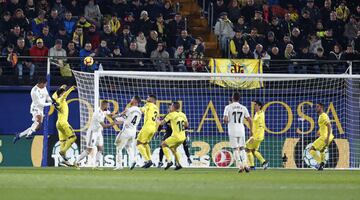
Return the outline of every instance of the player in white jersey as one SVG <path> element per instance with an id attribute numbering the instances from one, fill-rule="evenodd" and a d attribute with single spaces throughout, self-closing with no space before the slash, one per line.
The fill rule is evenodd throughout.
<path id="1" fill-rule="evenodd" d="M 91 120 L 90 126 L 87 131 L 86 138 L 86 148 L 79 156 L 76 160 L 74 164 L 77 168 L 78 167 L 81 161 L 92 152 L 90 151 L 96 147 L 97 147 L 96 161 L 99 162 L 102 157 L 102 153 L 104 149 L 103 147 L 104 145 L 103 133 L 102 132 L 104 128 L 108 128 L 113 126 L 115 122 L 113 122 L 109 124 L 105 124 L 105 117 L 111 114 L 109 110 L 108 109 L 109 105 L 108 101 L 104 100 L 101 103 L 100 108 L 96 109 Z"/>
<path id="2" fill-rule="evenodd" d="M 114 119 L 123 123 L 122 129 L 117 136 L 115 140 L 116 150 L 117 154 L 116 155 L 116 168 L 113 170 L 119 170 L 123 168 L 122 157 L 123 157 L 122 150 L 126 148 L 129 159 L 129 165 L 131 170 L 136 166 L 135 157 L 135 153 L 136 137 L 137 127 L 141 119 L 142 113 L 138 106 L 142 99 L 138 96 L 134 96 L 129 104 L 130 106 L 124 112 L 120 113 L 120 116 Z"/>
<path id="3" fill-rule="evenodd" d="M 234 156 L 239 168 L 239 173 L 244 171 L 249 172 L 250 170 L 248 166 L 247 159 L 247 155 L 245 149 L 245 132 L 244 119 L 246 119 L 250 126 L 250 133 L 252 130 L 252 121 L 247 108 L 239 103 L 240 97 L 239 93 L 235 92 L 232 97 L 230 104 L 225 107 L 224 112 L 224 118 L 223 116 L 224 123 L 228 125 L 228 132 L 230 145 L 234 152 Z"/>
<path id="4" fill-rule="evenodd" d="M 46 88 L 47 82 L 48 81 L 44 78 L 40 78 L 37 84 L 32 88 L 31 92 L 31 96 L 32 102 L 30 108 L 30 112 L 32 115 L 32 119 L 33 123 L 29 128 L 22 132 L 17 134 L 14 138 L 13 142 L 14 144 L 22 137 L 30 137 L 32 133 L 33 133 L 40 129 L 43 120 L 44 114 L 44 107 L 52 105 L 52 101 L 50 97 Z"/>

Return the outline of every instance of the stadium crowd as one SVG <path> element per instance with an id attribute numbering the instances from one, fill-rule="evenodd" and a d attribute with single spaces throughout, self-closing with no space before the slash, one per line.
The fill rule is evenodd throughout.
<path id="1" fill-rule="evenodd" d="M 84 71 L 92 71 L 98 69 L 97 65 L 90 67 L 85 66 L 82 61 L 71 57 L 78 57 L 83 58 L 87 56 L 110 58 L 132 58 L 125 62 L 128 67 L 150 65 L 141 58 L 151 58 L 150 64 L 153 70 L 166 71 L 192 71 L 197 69 L 192 66 L 188 59 L 200 58 L 204 57 L 205 45 L 201 37 L 193 38 L 186 28 L 183 15 L 175 11 L 174 1 L 166 0 L 68 0 L 0 0 L 0 46 L 3 56 L 0 68 L 0 75 L 5 73 L 16 74 L 20 80 L 25 72 L 29 73 L 31 79 L 39 68 L 45 68 L 46 60 L 43 56 L 59 56 L 64 58 L 53 62 L 59 69 L 59 73 L 63 76 L 69 76 L 71 68 L 78 68 Z M 229 51 L 232 58 L 259 58 L 277 60 L 304 59 L 331 60 L 358 60 L 360 48 L 360 6 L 357 1 L 321 0 L 260 0 L 217 0 L 214 4 L 214 15 L 216 19 L 214 33 L 219 36 L 220 46 L 223 52 Z M 316 72 L 332 73 L 336 69 L 331 65 L 324 64 L 316 66 Z M 306 72 L 306 68 L 295 64 L 290 64 L 287 72 Z M 112 65 L 122 68 L 118 61 L 113 61 Z M 169 58 L 179 59 L 169 62 Z"/>

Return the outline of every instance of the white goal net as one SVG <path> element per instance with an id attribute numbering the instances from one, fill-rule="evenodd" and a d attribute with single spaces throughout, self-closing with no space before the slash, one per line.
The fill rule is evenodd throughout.
<path id="1" fill-rule="evenodd" d="M 246 75 L 198 73 L 133 72 L 109 71 L 98 71 L 93 74 L 74 71 L 80 100 L 80 109 L 82 136 L 84 136 L 94 108 L 102 99 L 110 101 L 112 112 L 122 112 L 133 95 L 139 95 L 143 100 L 150 94 L 156 95 L 158 99 L 157 103 L 162 117 L 166 114 L 168 104 L 173 101 L 179 101 L 183 112 L 187 115 L 190 126 L 188 133 L 190 140 L 190 149 L 192 162 L 191 167 L 235 167 L 232 151 L 228 142 L 227 127 L 222 121 L 224 108 L 228 103 L 233 92 L 238 91 L 241 95 L 240 103 L 246 106 L 253 117 L 254 109 L 253 100 L 260 100 L 264 105 L 266 128 L 265 138 L 258 149 L 273 168 L 306 168 L 313 164 L 313 160 L 307 150 L 316 138 L 318 116 L 315 110 L 315 105 L 322 102 L 325 106 L 325 112 L 329 115 L 335 138 L 326 151 L 326 168 L 360 168 L 360 80 L 358 76 L 348 75 L 302 75 L 266 74 Z M 103 166 L 114 166 L 116 150 L 114 143 L 115 138 L 121 127 L 115 127 L 104 130 L 105 150 L 103 162 Z M 158 155 L 161 135 L 165 133 L 160 132 L 156 134 L 151 143 L 153 163 L 158 164 Z M 181 161 L 184 166 L 189 166 L 184 155 Z M 85 138 L 81 137 L 81 147 L 84 148 Z M 256 160 L 255 164 L 258 168 L 262 164 Z M 138 155 L 138 165 L 143 163 Z M 180 152 L 184 154 L 183 149 L 179 147 Z M 224 83 L 219 86 L 219 82 Z"/>

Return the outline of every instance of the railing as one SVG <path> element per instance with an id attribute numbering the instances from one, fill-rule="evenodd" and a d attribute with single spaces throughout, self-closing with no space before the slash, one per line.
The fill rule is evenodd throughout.
<path id="1" fill-rule="evenodd" d="M 91 67 L 84 66 L 82 58 L 76 57 L 58 57 L 54 58 L 40 57 L 19 57 L 19 62 L 15 65 L 7 60 L 6 57 L 0 57 L 0 85 L 32 84 L 37 77 L 46 75 L 48 62 L 50 65 L 50 71 L 52 82 L 56 84 L 64 81 L 73 82 L 70 69 L 79 70 L 94 71 Z M 133 71 L 162 71 L 203 72 L 210 72 L 211 70 L 209 63 L 210 58 L 194 59 L 189 58 L 183 59 L 166 59 L 134 58 L 126 58 L 94 57 L 95 62 L 94 69 L 100 67 L 104 70 Z M 289 60 L 273 60 L 263 60 L 263 73 L 279 73 L 288 74 L 292 73 L 307 74 L 341 74 L 345 73 L 352 74 L 360 74 L 360 60 L 353 61 L 335 60 L 301 60 L 297 59 Z M 23 74 L 20 80 L 19 73 L 20 67 L 17 65 L 22 63 L 25 58 L 35 65 L 33 78 L 29 76 L 30 66 L 22 66 Z M 45 59 L 42 61 L 38 61 L 39 58 Z M 63 60 L 63 63 L 59 63 L 59 60 Z"/>

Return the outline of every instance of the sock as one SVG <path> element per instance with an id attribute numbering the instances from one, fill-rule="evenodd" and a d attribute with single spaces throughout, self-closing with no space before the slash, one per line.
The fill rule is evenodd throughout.
<path id="1" fill-rule="evenodd" d="M 102 158 L 102 152 L 101 151 L 97 151 L 96 158 L 96 163 L 97 161 L 100 165 L 100 161 Z"/>
<path id="2" fill-rule="evenodd" d="M 137 144 L 137 147 L 140 153 L 145 161 L 149 161 L 150 160 L 148 156 L 147 155 L 146 149 L 143 144 L 139 144 L 138 146 Z"/>
<path id="3" fill-rule="evenodd" d="M 159 161 L 162 162 L 163 160 L 164 153 L 162 148 L 160 148 L 159 153 Z"/>
<path id="4" fill-rule="evenodd" d="M 251 151 L 247 153 L 248 161 L 249 166 L 254 167 L 254 156 L 252 152 Z"/>
<path id="5" fill-rule="evenodd" d="M 72 137 L 67 139 L 65 142 L 63 149 L 61 148 L 60 147 L 60 152 L 63 152 L 65 154 L 67 151 L 76 140 L 77 139 L 76 136 L 74 136 Z"/>
<path id="6" fill-rule="evenodd" d="M 66 151 L 64 151 L 65 146 L 66 144 L 66 140 L 62 140 L 64 141 L 60 141 L 60 152 L 59 153 L 63 160 L 66 161 L 67 161 L 66 157 L 65 156 Z"/>
<path id="7" fill-rule="evenodd" d="M 321 151 L 323 152 L 320 152 L 320 158 L 321 162 L 324 162 L 325 160 L 325 151 Z"/>
<path id="8" fill-rule="evenodd" d="M 237 149 L 234 149 L 233 154 L 234 154 L 234 158 L 236 162 L 237 167 L 239 167 L 240 163 L 241 165 L 241 160 L 239 152 Z"/>
<path id="9" fill-rule="evenodd" d="M 183 145 L 184 150 L 187 157 L 189 160 L 190 156 L 189 147 L 186 141 L 185 141 Z"/>
<path id="10" fill-rule="evenodd" d="M 149 144 L 146 144 L 145 146 L 146 152 L 148 156 L 149 160 L 151 160 L 152 154 L 151 153 L 151 149 Z"/>
<path id="11" fill-rule="evenodd" d="M 78 163 L 83 160 L 87 155 L 88 157 L 89 152 L 85 150 L 85 151 L 82 152 L 78 158 L 77 157 L 76 163 Z"/>
<path id="12" fill-rule="evenodd" d="M 310 153 L 312 156 L 317 162 L 319 165 L 321 163 L 321 159 L 318 155 L 316 151 L 316 150 L 311 149 L 310 152 Z"/>
<path id="13" fill-rule="evenodd" d="M 116 166 L 118 167 L 122 166 L 122 160 L 123 154 L 122 153 L 122 149 L 118 147 L 116 147 L 116 154 L 117 152 L 116 157 Z"/>
<path id="14" fill-rule="evenodd" d="M 20 133 L 19 136 L 20 138 L 25 136 L 26 135 L 27 136 L 29 131 L 31 131 L 31 127 L 29 127 L 29 128 Z"/>
<path id="15" fill-rule="evenodd" d="M 248 163 L 247 156 L 245 149 L 241 149 L 243 150 L 240 150 L 240 156 L 242 163 L 242 164 L 244 167 L 248 167 Z"/>
<path id="16" fill-rule="evenodd" d="M 129 160 L 129 166 L 131 166 L 134 162 L 135 164 L 135 155 L 134 151 L 135 152 L 133 148 L 133 147 L 128 146 L 126 149 L 128 154 Z"/>
<path id="17" fill-rule="evenodd" d="M 265 161 L 265 160 L 259 151 L 256 150 L 254 153 L 254 154 L 256 157 L 260 162 L 262 165 Z"/>
<path id="18" fill-rule="evenodd" d="M 170 152 L 168 147 L 162 147 L 163 154 L 165 155 L 167 162 L 171 162 L 172 158 L 171 160 Z"/>
<path id="19" fill-rule="evenodd" d="M 180 164 L 180 155 L 176 150 L 176 148 L 171 149 L 172 153 L 173 152 L 175 159 L 176 162 L 179 166 Z"/>

